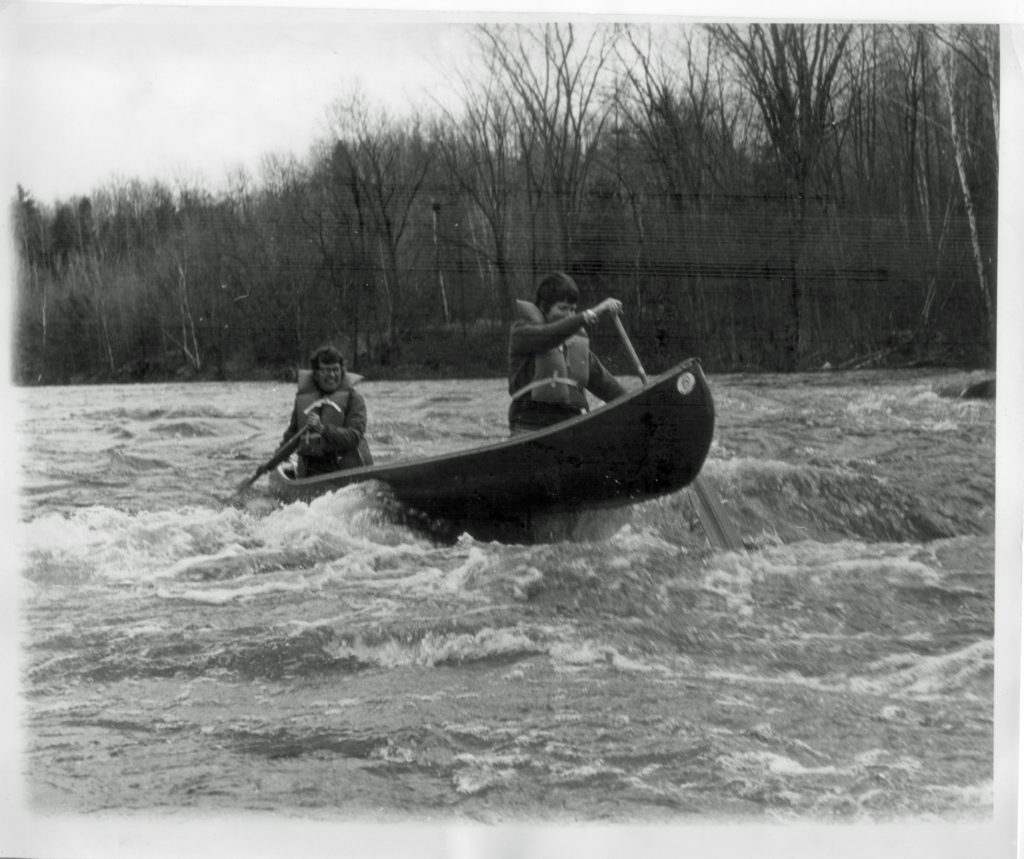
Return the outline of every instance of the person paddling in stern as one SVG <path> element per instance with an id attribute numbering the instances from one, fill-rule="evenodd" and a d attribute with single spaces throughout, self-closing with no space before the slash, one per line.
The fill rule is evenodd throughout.
<path id="1" fill-rule="evenodd" d="M 586 390 L 605 401 L 623 396 L 627 391 L 604 367 L 590 349 L 585 327 L 595 325 L 602 314 L 621 312 L 622 304 L 617 299 L 607 298 L 591 309 L 578 313 L 579 290 L 572 278 L 561 272 L 552 272 L 542 277 L 538 284 L 535 303 L 516 301 L 516 317 L 511 327 L 509 343 L 509 392 L 512 397 L 508 415 L 511 434 L 541 429 L 579 415 L 588 409 Z"/>
<path id="2" fill-rule="evenodd" d="M 335 347 L 328 345 L 317 349 L 310 358 L 311 376 L 300 374 L 300 381 L 290 422 L 284 436 L 286 442 L 304 427 L 305 431 L 297 449 L 299 457 L 296 477 L 305 477 L 373 464 L 365 436 L 367 425 L 367 411 L 364 399 L 351 384 L 345 372 L 343 357 Z"/>

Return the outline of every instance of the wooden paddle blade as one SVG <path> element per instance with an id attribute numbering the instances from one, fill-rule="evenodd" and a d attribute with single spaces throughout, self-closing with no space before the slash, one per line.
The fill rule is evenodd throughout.
<path id="1" fill-rule="evenodd" d="M 691 485 L 694 491 L 695 505 L 703 530 L 714 548 L 731 551 L 737 551 L 743 548 L 742 542 L 714 491 L 709 489 L 703 480 L 697 476 Z"/>
<path id="2" fill-rule="evenodd" d="M 261 470 L 255 474 L 239 483 L 234 490 L 234 495 L 239 495 L 247 490 L 261 477 L 264 472 Z"/>

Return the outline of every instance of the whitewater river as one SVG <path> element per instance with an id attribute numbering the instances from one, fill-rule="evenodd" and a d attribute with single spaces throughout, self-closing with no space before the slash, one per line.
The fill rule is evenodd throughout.
<path id="1" fill-rule="evenodd" d="M 24 797 L 33 815 L 88 820 L 234 816 L 354 823 L 615 824 L 988 823 L 994 815 L 994 403 L 938 396 L 965 374 L 923 372 L 712 377 L 718 417 L 715 442 L 703 473 L 745 541 L 743 552 L 712 551 L 699 527 L 688 490 L 626 510 L 568 521 L 558 542 L 510 546 L 464 537 L 451 545 L 402 524 L 381 487 L 358 485 L 308 504 L 279 505 L 268 495 L 265 477 L 244 499 L 231 501 L 231 489 L 277 448 L 293 391 L 286 383 L 208 383 L 25 389 L 17 392 L 25 441 L 19 498 L 22 648 L 20 670 Z M 502 380 L 361 383 L 370 411 L 370 443 L 378 461 L 476 445 L 505 437 L 506 392 Z"/>

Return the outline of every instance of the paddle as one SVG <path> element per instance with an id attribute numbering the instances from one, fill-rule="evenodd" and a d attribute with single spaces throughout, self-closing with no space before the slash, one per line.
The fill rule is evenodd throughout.
<path id="1" fill-rule="evenodd" d="M 249 488 L 263 475 L 275 467 L 290 456 L 298 446 L 305 429 L 305 427 L 291 437 L 275 452 L 271 458 L 257 468 L 253 475 L 240 482 L 236 488 L 234 494 L 238 495 Z"/>
<path id="2" fill-rule="evenodd" d="M 709 489 L 699 475 L 691 483 L 695 491 L 695 507 L 703 529 L 709 540 L 716 548 L 735 551 L 743 548 L 741 540 L 732 525 L 715 493 Z M 612 317 L 621 340 L 642 382 L 646 385 L 648 378 L 618 314 L 614 313 Z"/>

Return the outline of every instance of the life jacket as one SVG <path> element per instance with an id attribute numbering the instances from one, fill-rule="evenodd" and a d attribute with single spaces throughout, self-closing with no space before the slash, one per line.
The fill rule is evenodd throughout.
<path id="1" fill-rule="evenodd" d="M 300 426 L 311 412 L 316 411 L 324 425 L 345 427 L 348 408 L 352 392 L 351 386 L 361 380 L 361 376 L 346 373 L 343 379 L 343 386 L 330 394 L 323 394 L 314 384 L 312 371 L 300 369 L 295 403 L 295 408 Z M 351 468 L 372 464 L 372 458 L 365 438 L 361 438 L 356 449 L 338 455 L 338 468 Z M 331 455 L 324 451 L 323 437 L 308 430 L 303 435 L 297 449 L 298 456 L 318 458 Z"/>
<path id="2" fill-rule="evenodd" d="M 512 398 L 516 399 L 528 393 L 533 401 L 586 409 L 587 403 L 584 390 L 589 379 L 589 364 L 590 356 L 589 339 L 582 328 L 554 348 L 534 355 L 534 366 L 533 381 L 512 394 Z M 521 300 L 516 302 L 517 319 L 541 325 L 546 321 L 543 314 L 535 304 Z"/>

